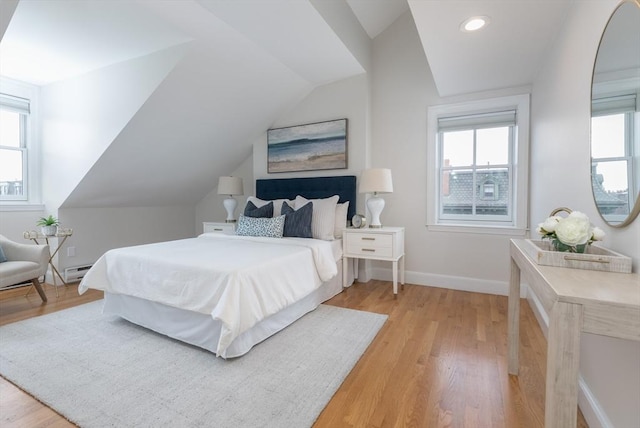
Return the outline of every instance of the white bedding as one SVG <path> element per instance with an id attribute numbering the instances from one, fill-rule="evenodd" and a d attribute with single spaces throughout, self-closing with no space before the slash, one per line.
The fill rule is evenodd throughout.
<path id="1" fill-rule="evenodd" d="M 196 238 L 116 249 L 105 253 L 86 274 L 78 288 L 81 295 L 89 288 L 136 297 L 191 311 L 208 314 L 215 320 L 220 320 L 222 327 L 215 354 L 221 355 L 233 340 L 262 320 L 304 297 L 337 274 L 336 262 L 330 242 L 312 239 L 294 238 L 264 238 L 217 234 L 204 234 Z"/>

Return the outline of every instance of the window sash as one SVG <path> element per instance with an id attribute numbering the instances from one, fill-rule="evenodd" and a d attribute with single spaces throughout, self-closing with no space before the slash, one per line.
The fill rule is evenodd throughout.
<path id="1" fill-rule="evenodd" d="M 496 165 L 476 165 L 476 148 L 477 142 L 476 131 L 483 128 L 498 127 L 494 119 L 508 117 L 499 113 L 466 116 L 472 120 L 467 121 L 464 116 L 456 116 L 458 125 L 466 123 L 466 127 L 455 126 L 449 126 L 452 122 L 447 123 L 444 129 L 440 128 L 440 117 L 437 122 L 439 127 L 437 135 L 438 159 L 437 157 L 438 182 L 436 199 L 438 206 L 438 223 L 475 222 L 479 224 L 514 225 L 514 203 L 515 181 L 513 169 L 515 150 L 515 123 L 509 123 L 503 126 L 509 126 L 508 141 L 508 164 Z M 505 169 L 507 173 L 506 206 L 507 214 L 478 214 L 478 207 L 481 202 L 485 202 L 490 199 L 483 198 L 483 192 L 478 190 L 482 184 L 477 181 L 479 172 Z M 452 173 L 456 171 L 467 171 L 472 174 L 471 197 L 471 213 L 467 214 L 446 212 L 444 183 L 443 178 L 446 172 Z M 443 156 L 444 133 L 462 130 L 473 130 L 473 164 L 466 166 L 445 166 Z M 502 191 L 494 180 L 494 196 Z M 481 118 L 493 120 L 484 124 L 476 121 Z M 515 112 L 511 111 L 509 117 L 515 119 Z"/>
<path id="2" fill-rule="evenodd" d="M 630 211 L 635 201 L 635 197 L 638 193 L 636 173 L 633 168 L 634 152 L 634 141 L 635 137 L 633 121 L 635 112 L 627 108 L 623 110 L 613 111 L 613 110 L 602 112 L 599 116 L 613 115 L 618 114 L 624 114 L 624 155 L 618 156 L 596 157 L 592 157 L 592 174 L 599 172 L 595 169 L 597 165 L 604 165 L 608 163 L 623 162 L 626 166 L 627 190 L 626 205 L 625 210 L 626 214 L 616 214 L 606 213 L 602 216 L 607 220 L 613 222 L 623 221 L 625 217 Z M 622 97 L 609 97 L 604 100 L 608 100 Z M 635 96 L 633 96 L 634 101 L 635 103 Z"/>
<path id="3" fill-rule="evenodd" d="M 21 190 L 21 194 L 6 194 L 4 193 L 8 187 L 8 183 L 6 183 L 0 180 L 0 200 L 19 201 L 28 200 L 28 176 L 27 172 L 28 158 L 28 150 L 24 147 L 2 147 L 2 150 L 20 152 L 20 154 L 22 165 Z"/>
<path id="4" fill-rule="evenodd" d="M 5 146 L 0 144 L 1 149 L 9 151 L 19 151 L 21 154 L 22 167 L 21 190 L 21 194 L 4 194 L 4 189 L 0 190 L 0 201 L 24 201 L 28 200 L 28 160 L 27 137 L 27 131 L 29 108 L 29 101 L 21 98 L 9 96 L 5 94 L 0 94 L 0 109 L 16 112 L 20 114 L 19 127 L 19 147 L 11 146 Z M 1 181 L 0 186 L 4 187 L 8 187 L 8 185 Z"/>

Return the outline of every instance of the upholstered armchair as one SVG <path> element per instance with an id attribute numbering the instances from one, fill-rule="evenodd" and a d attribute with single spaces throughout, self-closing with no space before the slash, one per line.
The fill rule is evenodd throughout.
<path id="1" fill-rule="evenodd" d="M 47 245 L 33 245 L 14 242 L 5 237 L 0 234 L 0 246 L 7 261 L 0 262 L 0 289 L 12 285 L 27 281 L 31 281 L 43 301 L 46 302 L 47 298 L 39 281 L 39 277 L 45 274 L 48 268 L 49 254 L 49 249 Z"/>

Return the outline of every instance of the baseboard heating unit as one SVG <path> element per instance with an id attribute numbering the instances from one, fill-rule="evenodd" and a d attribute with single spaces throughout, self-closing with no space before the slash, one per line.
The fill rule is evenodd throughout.
<path id="1" fill-rule="evenodd" d="M 65 268 L 64 273 L 65 282 L 71 282 L 78 281 L 83 278 L 85 274 L 93 265 L 84 265 L 80 266 Z"/>

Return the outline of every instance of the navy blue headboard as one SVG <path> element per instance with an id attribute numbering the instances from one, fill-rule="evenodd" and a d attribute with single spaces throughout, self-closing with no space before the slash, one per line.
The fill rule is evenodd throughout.
<path id="1" fill-rule="evenodd" d="M 349 222 L 356 211 L 356 176 L 333 176 L 331 177 L 293 178 L 281 179 L 260 179 L 256 180 L 256 197 L 264 200 L 283 199 L 294 199 L 298 194 L 308 199 L 315 199 L 326 198 L 335 195 L 339 195 L 339 203 L 349 202 L 347 218 Z"/>

